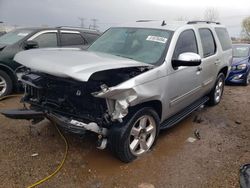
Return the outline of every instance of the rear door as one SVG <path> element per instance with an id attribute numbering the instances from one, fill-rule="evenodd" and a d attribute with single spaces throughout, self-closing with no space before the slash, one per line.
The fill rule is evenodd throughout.
<path id="1" fill-rule="evenodd" d="M 213 87 L 217 73 L 217 64 L 220 64 L 221 60 L 218 56 L 218 52 L 215 40 L 214 34 L 212 30 L 208 28 L 200 28 L 198 29 L 200 44 L 201 42 L 201 54 L 202 62 L 201 66 L 202 70 L 201 73 L 202 89 L 202 93 L 204 94 L 206 93 Z"/>
<path id="2" fill-rule="evenodd" d="M 29 42 L 31 40 L 37 42 L 39 47 L 40 48 L 57 47 L 58 47 L 58 31 L 56 30 L 43 30 L 45 31 L 41 31 L 35 34 L 28 39 Z"/>

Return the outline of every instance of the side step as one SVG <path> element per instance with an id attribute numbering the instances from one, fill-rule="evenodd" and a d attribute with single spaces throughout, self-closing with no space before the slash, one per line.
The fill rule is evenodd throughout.
<path id="1" fill-rule="evenodd" d="M 44 113 L 40 111 L 31 110 L 27 109 L 9 109 L 7 110 L 1 110 L 0 113 L 9 118 L 14 119 L 27 119 L 25 120 L 37 119 L 44 118 Z"/>
<path id="2" fill-rule="evenodd" d="M 209 99 L 208 97 L 204 97 L 200 99 L 190 105 L 180 112 L 172 116 L 166 120 L 161 124 L 160 129 L 163 130 L 171 127 L 178 123 L 190 114 L 197 109 L 202 105 L 208 101 Z"/>

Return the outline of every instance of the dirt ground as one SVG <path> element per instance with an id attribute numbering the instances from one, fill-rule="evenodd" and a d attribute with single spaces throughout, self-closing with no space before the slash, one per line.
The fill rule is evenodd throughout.
<path id="1" fill-rule="evenodd" d="M 38 187 L 88 187 L 93 188 L 106 187 L 110 188 L 115 187 L 190 187 L 194 188 L 199 187 L 239 187 L 239 169 L 242 164 L 250 162 L 250 87 L 236 86 L 226 86 L 222 102 L 217 107 L 207 107 L 194 113 L 173 128 L 162 132 L 153 150 L 144 156 L 129 164 L 125 164 L 114 158 L 108 150 L 103 151 L 96 149 L 95 140 L 95 136 L 91 135 L 83 137 L 67 134 L 65 135 L 69 143 L 69 152 L 65 164 L 60 172 L 54 177 Z M 31 125 L 29 121 L 10 120 L 0 115 L 0 187 L 8 188 L 11 187 L 26 187 L 40 179 L 50 174 L 59 164 L 63 157 L 65 147 L 64 143 L 58 134 L 55 127 L 47 121 L 43 121 L 37 125 Z M 20 107 L 19 98 L 12 98 L 0 102 L 0 109 Z M 194 137 L 194 131 L 198 128 L 201 138 L 191 143 L 186 140 L 190 137 Z M 38 155 L 32 157 L 36 152 Z"/>

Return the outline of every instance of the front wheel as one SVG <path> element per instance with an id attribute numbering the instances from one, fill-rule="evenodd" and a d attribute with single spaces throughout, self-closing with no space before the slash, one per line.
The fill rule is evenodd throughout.
<path id="1" fill-rule="evenodd" d="M 138 157 L 148 152 L 155 142 L 158 136 L 159 130 L 159 124 L 160 120 L 156 112 L 151 108 L 146 107 L 141 109 L 132 115 L 128 115 L 128 117 L 124 118 L 124 122 L 119 125 L 114 125 L 109 136 L 109 142 L 110 148 L 114 155 L 122 161 L 127 163 L 132 161 Z"/>
<path id="2" fill-rule="evenodd" d="M 6 96 L 7 95 L 11 93 L 12 91 L 13 86 L 12 81 L 9 75 L 3 71 L 1 69 L 0 72 L 0 97 Z"/>
<path id="3" fill-rule="evenodd" d="M 209 99 L 208 103 L 211 107 L 212 106 L 219 104 L 221 100 L 223 94 L 225 82 L 225 75 L 222 73 L 220 73 L 217 77 L 216 82 L 214 87 L 209 94 Z"/>
<path id="4" fill-rule="evenodd" d="M 250 73 L 248 72 L 245 79 L 243 84 L 244 86 L 248 86 L 249 84 L 250 77 Z"/>

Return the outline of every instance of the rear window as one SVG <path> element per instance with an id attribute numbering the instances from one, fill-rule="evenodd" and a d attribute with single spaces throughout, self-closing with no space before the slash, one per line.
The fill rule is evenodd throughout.
<path id="1" fill-rule="evenodd" d="M 224 28 L 215 28 L 215 30 L 221 44 L 223 51 L 227 50 L 232 48 L 232 45 L 230 37 L 226 29 Z"/>
<path id="2" fill-rule="evenodd" d="M 215 54 L 216 52 L 216 47 L 213 35 L 210 29 L 204 28 L 200 29 L 199 28 L 199 32 L 201 39 L 203 51 L 203 57 L 205 58 Z"/>
<path id="3" fill-rule="evenodd" d="M 61 45 L 64 46 L 69 46 L 80 45 L 84 45 L 85 43 L 85 42 L 83 38 L 80 34 L 74 33 L 61 33 Z"/>

